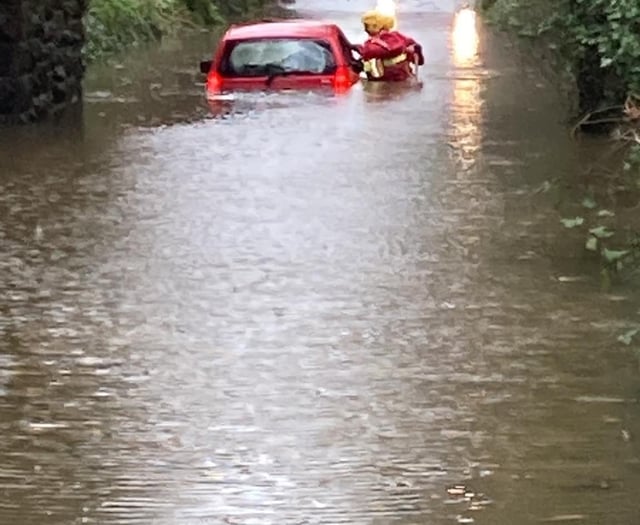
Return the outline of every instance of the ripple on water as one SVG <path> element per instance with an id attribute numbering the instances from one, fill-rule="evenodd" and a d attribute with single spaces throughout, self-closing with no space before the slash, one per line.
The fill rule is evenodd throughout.
<path id="1" fill-rule="evenodd" d="M 531 103 L 542 108 L 523 125 L 519 108 L 528 86 L 507 67 L 499 77 L 489 65 L 461 71 L 452 66 L 448 41 L 451 17 L 432 13 L 434 2 L 414 0 L 401 22 L 430 49 L 423 89 L 405 93 L 363 88 L 344 98 L 308 94 L 246 95 L 223 102 L 224 119 L 204 119 L 201 94 L 175 92 L 175 71 L 194 65 L 210 39 L 182 42 L 176 58 L 140 59 L 142 65 L 158 64 L 160 96 L 150 101 L 147 80 L 123 86 L 92 86 L 81 137 L 66 131 L 20 143 L 17 130 L 0 186 L 0 202 L 7 211 L 0 226 L 0 494 L 0 523 L 27 525 L 89 524 L 308 524 L 477 523 L 504 525 L 587 520 L 625 525 L 637 518 L 638 467 L 634 451 L 636 384 L 627 359 L 611 342 L 612 334 L 625 332 L 618 313 L 638 310 L 634 300 L 607 302 L 572 277 L 588 275 L 583 258 L 558 258 L 568 241 L 543 192 L 530 193 L 553 173 L 575 167 L 562 131 L 553 129 L 557 111 L 537 89 Z M 346 7 L 333 0 L 334 14 L 359 35 L 359 19 L 340 10 L 370 7 L 359 0 Z"/>
<path id="2" fill-rule="evenodd" d="M 7 387 L 15 373 L 15 362 L 11 356 L 0 353 L 0 396 L 6 396 L 7 392 Z"/>

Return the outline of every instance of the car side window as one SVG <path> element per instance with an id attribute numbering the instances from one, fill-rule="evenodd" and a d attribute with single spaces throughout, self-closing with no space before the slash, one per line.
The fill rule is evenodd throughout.
<path id="1" fill-rule="evenodd" d="M 340 29 L 338 32 L 338 38 L 342 51 L 347 63 L 351 63 L 354 59 L 352 52 L 352 45 Z"/>

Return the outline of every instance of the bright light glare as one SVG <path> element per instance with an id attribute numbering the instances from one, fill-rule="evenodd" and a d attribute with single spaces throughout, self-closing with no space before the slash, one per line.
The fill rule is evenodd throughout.
<path id="1" fill-rule="evenodd" d="M 397 9 L 394 0 L 377 0 L 376 12 L 377 11 L 385 15 L 391 16 L 395 17 Z"/>
<path id="2" fill-rule="evenodd" d="M 468 64 L 473 61 L 477 54 L 479 45 L 479 36 L 476 24 L 476 14 L 473 9 L 465 8 L 456 13 L 453 32 L 453 39 L 454 57 L 456 65 L 463 65 Z"/>

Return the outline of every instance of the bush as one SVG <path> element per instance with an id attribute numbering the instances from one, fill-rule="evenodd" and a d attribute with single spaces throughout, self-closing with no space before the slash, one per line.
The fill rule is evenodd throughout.
<path id="1" fill-rule="evenodd" d="M 581 109 L 586 112 L 599 106 L 622 102 L 628 93 L 640 91 L 640 2 L 636 0 L 538 0 L 485 0 L 490 19 L 504 27 L 511 27 L 523 35 L 537 39 L 555 49 L 568 61 L 581 95 Z"/>
<path id="2" fill-rule="evenodd" d="M 129 46 L 159 38 L 163 35 L 189 24 L 212 25 L 221 23 L 228 18 L 237 18 L 265 5 L 266 0 L 91 0 L 86 17 L 87 38 L 86 55 L 89 62 L 102 56 L 124 49 Z"/>

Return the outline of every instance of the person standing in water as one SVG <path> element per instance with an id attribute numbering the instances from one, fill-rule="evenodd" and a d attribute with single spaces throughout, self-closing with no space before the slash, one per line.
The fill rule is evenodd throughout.
<path id="1" fill-rule="evenodd" d="M 363 14 L 362 21 L 365 31 L 370 37 L 361 45 L 355 45 L 354 48 L 362 58 L 364 72 L 369 80 L 382 81 L 406 81 L 413 77 L 412 64 L 424 65 L 424 58 L 421 46 L 413 39 L 393 29 L 395 25 L 395 18 L 374 10 Z"/>

